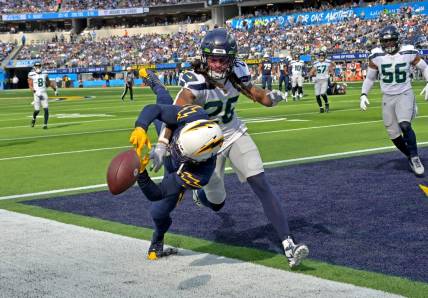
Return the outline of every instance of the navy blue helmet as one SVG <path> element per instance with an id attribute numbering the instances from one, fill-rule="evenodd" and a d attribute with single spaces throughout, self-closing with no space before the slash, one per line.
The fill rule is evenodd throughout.
<path id="1" fill-rule="evenodd" d="M 202 62 L 208 71 L 208 75 L 213 79 L 225 79 L 232 71 L 238 50 L 236 41 L 233 35 L 223 28 L 215 28 L 207 33 L 201 43 Z"/>
<path id="2" fill-rule="evenodd" d="M 385 27 L 379 32 L 379 38 L 381 46 L 384 51 L 389 54 L 395 54 L 399 49 L 400 43 L 399 45 L 400 34 L 397 28 L 398 27 L 392 26 L 394 25 L 389 25 Z"/>

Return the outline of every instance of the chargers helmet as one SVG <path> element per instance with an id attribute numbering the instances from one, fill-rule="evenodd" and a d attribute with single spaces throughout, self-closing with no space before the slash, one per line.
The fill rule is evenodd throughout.
<path id="1" fill-rule="evenodd" d="M 172 156 L 181 162 L 191 162 L 196 163 L 208 160 L 208 159 L 217 155 L 223 143 L 224 139 L 222 131 L 219 125 L 215 121 L 209 120 L 198 120 L 186 124 L 181 130 L 177 138 L 174 142 L 171 149 Z"/>
<path id="2" fill-rule="evenodd" d="M 238 50 L 237 44 L 235 38 L 225 28 L 215 28 L 206 34 L 201 43 L 202 62 L 204 67 L 206 68 L 210 77 L 215 80 L 225 79 L 232 71 Z"/>
<path id="3" fill-rule="evenodd" d="M 38 73 L 38 74 L 42 72 L 42 64 L 39 62 L 35 62 L 33 66 L 35 72 Z"/>
<path id="4" fill-rule="evenodd" d="M 400 34 L 397 28 L 398 27 L 392 26 L 394 25 L 389 25 L 385 27 L 379 32 L 379 38 L 381 46 L 381 47 L 386 53 L 390 54 L 394 54 L 398 52 L 399 48 L 399 42 Z"/>

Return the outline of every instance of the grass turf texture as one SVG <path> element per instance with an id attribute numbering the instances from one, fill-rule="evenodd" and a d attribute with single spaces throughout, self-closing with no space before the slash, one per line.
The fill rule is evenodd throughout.
<path id="1" fill-rule="evenodd" d="M 47 132 L 41 129 L 43 115 L 39 116 L 38 125 L 33 129 L 29 127 L 31 112 L 31 94 L 28 90 L 3 92 L 0 97 L 0 196 L 35 192 L 105 183 L 105 171 L 112 157 L 128 145 L 128 139 L 137 115 L 144 105 L 156 101 L 148 88 L 137 88 L 134 102 L 120 101 L 121 88 L 102 89 L 60 89 L 61 97 L 72 96 L 96 96 L 88 100 L 68 100 L 50 103 L 51 118 Z M 380 91 L 377 86 L 370 94 L 371 104 L 368 111 L 363 113 L 359 111 L 360 84 L 349 84 L 348 95 L 330 97 L 331 114 L 319 114 L 314 98 L 312 85 L 306 85 L 304 101 L 281 103 L 275 108 L 267 108 L 251 102 L 242 96 L 235 109 L 240 117 L 247 121 L 248 128 L 259 148 L 265 162 L 358 150 L 378 147 L 391 146 L 381 120 Z M 428 290 L 428 285 L 399 278 L 345 268 L 308 260 L 300 271 L 304 273 L 414 297 L 422 297 Z M 13 201 L 0 201 L 0 208 L 7 209 L 138 238 L 150 239 L 151 232 L 145 229 L 18 204 Z M 168 243 L 197 251 L 212 253 L 254 262 L 278 268 L 287 268 L 284 258 L 271 253 L 213 243 L 184 236 L 169 235 Z M 419 143 L 428 141 L 428 131 L 424 129 L 427 123 L 428 107 L 418 94 L 419 117 L 414 124 Z M 415 83 L 416 94 L 423 88 L 423 83 Z M 61 154 L 22 158 L 28 156 L 53 153 Z M 59 113 L 63 117 L 81 117 L 77 118 L 57 118 Z M 155 140 L 153 128 L 149 134 Z M 98 150 L 86 152 L 71 152 L 83 150 Z M 174 95 L 179 89 L 171 88 Z"/>

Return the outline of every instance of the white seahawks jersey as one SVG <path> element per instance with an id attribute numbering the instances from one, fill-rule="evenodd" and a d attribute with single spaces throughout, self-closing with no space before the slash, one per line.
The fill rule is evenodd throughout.
<path id="1" fill-rule="evenodd" d="M 227 81 L 224 86 L 225 91 L 218 87 L 210 86 L 206 81 L 204 76 L 193 71 L 186 71 L 180 78 L 180 86 L 189 90 L 190 90 L 195 97 L 194 103 L 202 106 L 209 115 L 210 119 L 217 120 L 222 129 L 225 139 L 225 141 L 221 150 L 222 151 L 230 145 L 243 134 L 244 134 L 247 129 L 246 125 L 239 119 L 234 110 L 240 93 L 236 88 L 234 88 L 231 82 Z M 233 70 L 241 82 L 246 85 L 250 83 L 251 76 L 248 67 L 244 62 L 236 61 Z"/>
<path id="2" fill-rule="evenodd" d="M 292 76 L 302 76 L 303 68 L 304 66 L 304 62 L 300 60 L 292 60 L 290 63 L 291 70 L 292 74 Z"/>
<path id="3" fill-rule="evenodd" d="M 412 88 L 410 76 L 411 70 L 411 62 L 413 62 L 418 55 L 418 51 L 411 45 L 403 45 L 396 54 L 391 55 L 386 53 L 380 48 L 373 49 L 369 57 L 370 60 L 377 66 L 380 78 L 380 84 L 382 92 L 385 94 L 393 95 L 400 94 Z"/>
<path id="4" fill-rule="evenodd" d="M 316 61 L 313 66 L 316 70 L 316 79 L 322 80 L 323 79 L 328 79 L 329 77 L 329 69 L 332 63 L 330 60 L 326 59 L 325 61 Z"/>
<path id="5" fill-rule="evenodd" d="M 32 80 L 33 85 L 33 89 L 37 92 L 35 93 L 40 93 L 47 92 L 47 85 L 48 75 L 46 72 L 38 73 L 34 72 L 36 71 L 32 71 L 28 74 L 28 78 Z"/>

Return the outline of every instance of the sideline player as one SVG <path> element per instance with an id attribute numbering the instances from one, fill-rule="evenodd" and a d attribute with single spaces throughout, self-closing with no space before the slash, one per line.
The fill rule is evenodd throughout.
<path id="1" fill-rule="evenodd" d="M 265 89 L 272 90 L 272 75 L 273 65 L 271 61 L 268 53 L 264 53 L 263 60 L 261 64 L 260 62 L 259 69 L 259 73 L 261 73 L 262 77 L 262 88 Z"/>
<path id="2" fill-rule="evenodd" d="M 400 45 L 399 40 L 400 36 L 398 30 L 395 26 L 389 25 L 382 29 L 379 34 L 381 47 L 373 49 L 369 58 L 369 62 L 366 79 L 363 81 L 362 92 L 360 99 L 360 108 L 364 112 L 369 104 L 368 94 L 379 74 L 381 90 L 383 94 L 382 103 L 382 112 L 384 125 L 391 140 L 394 144 L 408 159 L 410 167 L 416 176 L 424 175 L 424 167 L 418 155 L 416 136 L 411 124 L 416 115 L 416 103 L 411 84 L 410 71 L 411 67 L 413 66 L 419 69 L 428 82 L 428 67 L 425 61 L 419 57 L 418 51 L 412 45 Z M 428 100 L 428 93 L 426 93 L 425 100 Z"/>
<path id="3" fill-rule="evenodd" d="M 30 89 L 33 93 L 33 102 L 34 110 L 31 122 L 31 127 L 35 126 L 37 116 L 40 112 L 40 106 L 42 106 L 44 110 L 44 122 L 43 129 L 47 129 L 47 126 L 49 117 L 48 102 L 47 87 L 51 86 L 54 91 L 56 96 L 58 95 L 57 89 L 53 82 L 50 81 L 46 72 L 42 70 L 42 66 L 40 62 L 36 62 L 33 67 L 33 69 L 28 75 L 28 84 Z"/>
<path id="4" fill-rule="evenodd" d="M 329 81 L 330 74 L 334 74 L 335 67 L 335 63 L 327 59 L 326 58 L 326 52 L 320 51 L 318 61 L 315 62 L 309 74 L 310 77 L 314 77 L 314 84 L 316 100 L 319 106 L 320 113 L 329 112 L 329 103 L 327 95 L 328 79 Z M 325 110 L 322 105 L 321 97 L 323 98 L 325 105 Z"/>
<path id="5" fill-rule="evenodd" d="M 153 202 L 150 207 L 150 211 L 155 227 L 147 259 L 154 260 L 167 255 L 177 253 L 176 249 L 171 249 L 164 250 L 164 236 L 173 222 L 170 215 L 182 198 L 187 189 L 193 190 L 198 189 L 207 184 L 214 171 L 216 163 L 216 156 L 222 145 L 224 138 L 220 127 L 216 122 L 208 119 L 208 115 L 200 106 L 190 105 L 183 106 L 156 104 L 144 106 L 135 124 L 135 128 L 129 141 L 136 147 L 137 154 L 141 157 L 141 150 L 148 141 L 147 131 L 150 124 L 157 120 L 162 122 L 170 127 L 174 127 L 172 138 L 168 148 L 169 156 L 164 163 L 168 163 L 162 182 L 158 186 L 152 181 L 146 169 L 148 159 L 142 159 L 142 167 L 137 181 L 140 188 L 147 198 Z M 167 90 L 159 83 L 152 81 L 150 85 L 157 96 L 157 102 L 161 102 L 170 96 Z M 158 143 L 164 141 L 159 137 Z"/>
<path id="6" fill-rule="evenodd" d="M 286 101 L 287 101 L 289 88 L 290 84 L 289 73 L 289 62 L 285 55 L 280 55 L 280 60 L 277 66 L 277 70 L 276 73 L 279 74 L 279 83 L 278 88 L 282 93 L 282 86 L 284 83 L 284 96 Z"/>
<path id="7" fill-rule="evenodd" d="M 135 76 L 134 72 L 131 67 L 127 67 L 125 74 L 124 73 L 125 88 L 122 94 L 121 99 L 123 102 L 124 100 L 124 99 L 129 89 L 130 95 L 130 100 L 133 101 L 133 88 Z"/>
<path id="8" fill-rule="evenodd" d="M 295 244 L 289 228 L 287 216 L 280 203 L 278 196 L 273 192 L 264 172 L 263 164 L 258 148 L 248 133 L 245 124 L 237 117 L 234 107 L 241 92 L 252 100 L 269 107 L 273 106 L 284 99 L 283 95 L 279 90 L 270 91 L 264 90 L 253 85 L 250 81 L 250 75 L 248 67 L 245 63 L 236 59 L 238 49 L 234 37 L 221 27 L 208 32 L 201 42 L 202 60 L 193 65 L 194 71 L 189 71 L 183 74 L 180 80 L 181 89 L 177 96 L 175 103 L 177 105 L 196 104 L 204 107 L 211 119 L 218 121 L 225 137 L 225 141 L 217 157 L 217 163 L 215 171 L 208 184 L 201 189 L 193 192 L 193 198 L 196 204 L 205 206 L 215 211 L 219 211 L 225 205 L 226 193 L 224 183 L 224 175 L 226 159 L 230 161 L 241 182 L 248 182 L 250 186 L 261 202 L 265 215 L 273 225 L 281 241 L 290 267 L 296 267 L 310 252 L 305 244 Z M 162 150 L 158 150 L 156 145 L 153 161 L 157 163 L 155 170 L 159 168 L 165 154 Z M 166 129 L 161 135 L 162 138 L 169 139 L 169 133 Z"/>
<path id="9" fill-rule="evenodd" d="M 303 83 L 304 79 L 303 78 L 304 62 L 300 59 L 299 54 L 294 54 L 293 60 L 290 62 L 291 74 L 292 87 L 292 91 L 293 101 L 297 100 L 302 99 L 303 95 Z"/>

